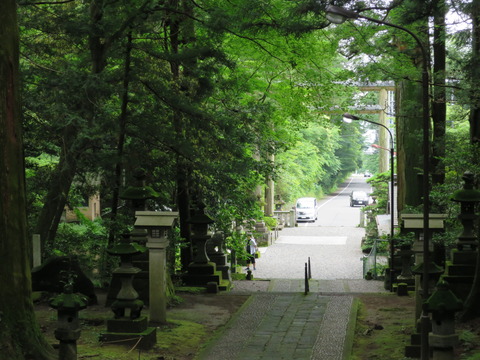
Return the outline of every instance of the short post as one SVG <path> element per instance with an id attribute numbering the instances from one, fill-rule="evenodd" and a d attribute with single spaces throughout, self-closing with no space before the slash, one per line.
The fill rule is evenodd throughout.
<path id="1" fill-rule="evenodd" d="M 311 273 L 311 266 L 310 257 L 308 257 L 308 278 L 310 279 L 312 278 Z"/>
<path id="2" fill-rule="evenodd" d="M 309 287 L 308 274 L 308 267 L 306 262 L 305 264 L 305 295 L 307 295 L 309 291 Z"/>
<path id="3" fill-rule="evenodd" d="M 36 267 L 41 265 L 41 238 L 40 234 L 33 234 L 32 236 L 33 256 L 33 267 Z"/>

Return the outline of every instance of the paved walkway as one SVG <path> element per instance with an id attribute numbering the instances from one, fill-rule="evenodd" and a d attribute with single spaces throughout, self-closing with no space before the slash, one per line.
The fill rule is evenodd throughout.
<path id="1" fill-rule="evenodd" d="M 283 279 L 274 279 L 265 281 L 235 281 L 233 290 L 220 296 L 244 293 L 252 294 L 249 299 L 221 332 L 220 336 L 214 339 L 197 358 L 201 360 L 233 360 L 237 359 L 262 360 L 296 359 L 301 360 L 342 360 L 347 358 L 351 350 L 356 311 L 353 299 L 354 293 L 375 292 L 383 292 L 383 282 L 359 279 L 349 280 L 309 280 L 310 292 L 305 296 L 305 280 Z"/>
<path id="2" fill-rule="evenodd" d="M 322 200 L 319 205 L 318 220 L 314 223 L 302 224 L 294 228 L 284 228 L 276 242 L 268 247 L 260 248 L 261 256 L 257 263 L 257 270 L 252 273 L 256 279 L 271 279 L 263 281 L 234 281 L 234 289 L 219 296 L 242 293 L 252 294 L 248 300 L 215 339 L 211 341 L 197 359 L 202 360 L 293 360 L 346 360 L 351 350 L 356 311 L 354 297 L 355 293 L 376 292 L 385 292 L 382 281 L 364 281 L 361 242 L 366 231 L 359 227 L 360 209 L 350 207 L 348 193 L 353 190 L 363 190 L 368 186 L 363 178 L 354 177 L 336 193 Z M 311 260 L 312 279 L 309 283 L 310 292 L 305 296 L 305 261 Z"/>

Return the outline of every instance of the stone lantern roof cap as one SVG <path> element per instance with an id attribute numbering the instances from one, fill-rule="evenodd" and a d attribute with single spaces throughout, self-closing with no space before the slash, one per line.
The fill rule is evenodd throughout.
<path id="1" fill-rule="evenodd" d="M 53 298 L 49 301 L 49 305 L 53 308 L 59 310 L 81 310 L 86 308 L 88 301 L 86 296 L 72 293 L 72 285 L 66 285 L 65 288 L 65 293 L 62 293 Z"/>
<path id="2" fill-rule="evenodd" d="M 179 213 L 171 211 L 135 211 L 136 220 L 134 226 L 141 228 L 168 227 L 172 227 L 178 219 Z"/>
<path id="3" fill-rule="evenodd" d="M 112 255 L 120 256 L 125 255 L 136 255 L 142 253 L 146 251 L 145 247 L 133 242 L 134 243 L 120 243 L 109 249 L 107 249 L 107 252 Z"/>
<path id="4" fill-rule="evenodd" d="M 455 192 L 454 192 L 453 196 L 450 200 L 457 202 L 480 202 L 480 191 L 479 191 L 475 189 L 462 189 Z"/>
<path id="5" fill-rule="evenodd" d="M 441 279 L 437 284 L 437 288 L 427 300 L 424 305 L 425 310 L 429 312 L 455 312 L 459 311 L 463 309 L 463 305 L 462 301 L 457 298 L 454 293 L 450 290 L 447 282 Z"/>
<path id="6" fill-rule="evenodd" d="M 456 191 L 451 199 L 452 201 L 461 202 L 480 202 L 480 191 L 474 189 L 474 174 L 468 171 L 461 177 L 464 181 L 463 189 Z"/>
<path id="7" fill-rule="evenodd" d="M 431 274 L 439 274 L 444 272 L 443 268 L 440 267 L 433 262 L 429 262 L 428 267 L 428 273 Z M 421 275 L 423 274 L 424 263 L 422 262 L 417 265 L 413 267 L 412 266 L 412 271 L 414 274 Z"/>
<path id="8" fill-rule="evenodd" d="M 194 215 L 190 217 L 187 221 L 187 223 L 194 225 L 208 225 L 214 223 L 215 221 L 205 214 L 205 204 L 201 203 L 200 203 L 197 210 Z"/>
<path id="9" fill-rule="evenodd" d="M 120 194 L 120 198 L 124 200 L 145 200 L 150 199 L 157 198 L 161 195 L 160 194 L 148 186 L 129 186 Z"/>

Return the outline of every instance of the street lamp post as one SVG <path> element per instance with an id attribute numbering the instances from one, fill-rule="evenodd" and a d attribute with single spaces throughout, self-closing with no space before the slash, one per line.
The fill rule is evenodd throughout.
<path id="1" fill-rule="evenodd" d="M 386 126 L 382 124 L 358 117 L 348 113 L 344 113 L 343 116 L 343 121 L 349 123 L 350 123 L 354 120 L 358 120 L 367 122 L 376 125 L 380 126 L 386 129 L 390 137 L 390 192 L 391 196 L 390 205 L 390 267 L 390 291 L 393 285 L 394 254 L 394 221 L 395 215 L 394 208 L 395 210 L 394 193 L 394 153 L 395 155 L 394 146 L 394 140 L 393 135 L 390 129 Z"/>
<path id="2" fill-rule="evenodd" d="M 326 7 L 326 18 L 333 23 L 340 24 L 344 22 L 348 19 L 364 19 L 369 21 L 375 23 L 398 29 L 407 33 L 413 37 L 421 51 L 423 63 L 422 66 L 422 76 L 423 138 L 423 232 L 424 237 L 423 242 L 423 262 L 422 287 L 423 289 L 422 298 L 424 302 L 429 298 L 428 290 L 429 240 L 430 235 L 429 226 L 429 215 L 430 209 L 429 198 L 430 148 L 429 134 L 430 124 L 429 94 L 428 55 L 425 47 L 422 42 L 416 34 L 409 30 L 400 26 L 381 20 L 362 15 L 358 13 L 336 6 L 330 5 Z M 421 321 L 422 327 L 421 336 L 421 359 L 426 360 L 429 358 L 428 337 L 429 319 L 427 314 L 423 311 Z"/>

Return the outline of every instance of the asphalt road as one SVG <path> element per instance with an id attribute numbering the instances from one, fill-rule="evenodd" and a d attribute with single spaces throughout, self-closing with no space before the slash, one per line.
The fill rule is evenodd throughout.
<path id="1" fill-rule="evenodd" d="M 364 235 L 364 229 L 359 227 L 360 217 L 360 206 L 350 207 L 349 194 L 354 190 L 360 190 L 370 192 L 370 187 L 363 176 L 353 176 L 333 194 L 319 201 L 318 208 L 318 220 L 313 223 L 300 223 L 296 228 L 285 228 L 279 232 L 279 237 L 273 245 L 260 249 L 261 255 L 257 262 L 256 269 L 253 276 L 257 279 L 300 279 L 305 277 L 305 263 L 310 259 L 312 279 L 325 280 L 348 279 L 363 279 L 363 274 L 361 257 L 363 257 L 360 247 L 361 240 Z"/>

